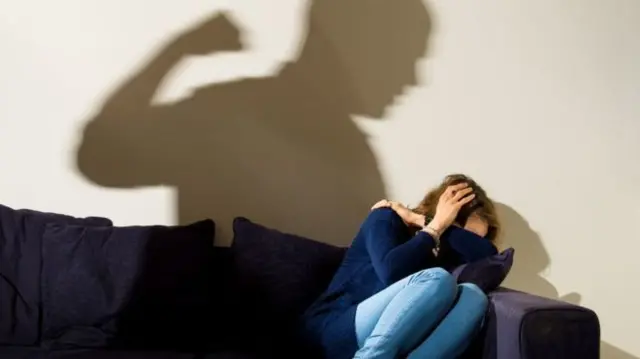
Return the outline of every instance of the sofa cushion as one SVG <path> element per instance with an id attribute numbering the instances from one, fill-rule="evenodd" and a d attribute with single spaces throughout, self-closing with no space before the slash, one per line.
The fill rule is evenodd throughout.
<path id="1" fill-rule="evenodd" d="M 500 286 L 507 276 L 513 264 L 514 248 L 508 248 L 501 253 L 466 264 L 460 265 L 451 272 L 456 278 L 458 283 L 471 283 L 475 284 L 487 294 L 496 289 Z"/>
<path id="2" fill-rule="evenodd" d="M 0 345 L 34 345 L 38 343 L 40 314 L 39 310 L 40 296 L 41 254 L 42 235 L 47 223 L 61 223 L 108 226 L 112 224 L 110 220 L 98 217 L 82 218 L 24 209 L 16 210 L 6 206 L 0 205 Z"/>
<path id="3" fill-rule="evenodd" d="M 344 249 L 310 239 L 268 228 L 244 218 L 237 218 L 234 222 L 234 240 L 232 246 L 237 281 L 244 284 L 244 288 L 259 296 L 263 305 L 268 305 L 270 309 L 294 315 L 301 313 L 318 296 L 323 292 L 343 258 Z"/>
<path id="4" fill-rule="evenodd" d="M 274 336 L 284 340 L 298 317 L 325 289 L 342 259 L 346 249 L 322 243 L 314 240 L 268 228 L 244 218 L 236 218 L 233 225 L 234 239 L 231 248 L 234 260 L 235 279 L 239 299 L 236 304 L 241 305 L 245 323 L 239 321 L 239 330 L 243 331 L 243 335 L 250 331 L 265 345 L 277 342 Z"/>
<path id="5" fill-rule="evenodd" d="M 272 357 L 258 354 L 253 354 L 240 351 L 236 351 L 234 352 L 218 352 L 206 355 L 201 358 L 204 359 L 268 359 Z M 278 359 L 289 359 L 287 358 L 279 357 Z"/>
<path id="6" fill-rule="evenodd" d="M 43 345 L 48 348 L 105 347 L 158 350 L 163 349 L 184 349 L 195 350 L 206 342 L 207 327 L 212 324 L 211 303 L 214 283 L 211 279 L 214 227 L 212 220 L 205 220 L 190 225 L 170 227 L 161 226 L 91 227 L 76 225 L 49 224 L 45 231 L 42 249 L 42 325 Z"/>
<path id="7" fill-rule="evenodd" d="M 111 350 L 80 349 L 60 350 L 53 351 L 35 347 L 0 347 L 0 358 L 5 359 L 268 359 L 268 357 L 246 353 L 241 351 L 235 352 L 214 352 L 209 354 L 165 351 L 143 351 L 139 350 L 133 351 Z"/>
<path id="8" fill-rule="evenodd" d="M 191 353 L 180 353 L 168 351 L 130 351 L 108 350 L 79 349 L 67 350 L 56 350 L 54 351 L 36 347 L 0 347 L 0 358 L 7 359 L 202 359 L 202 355 Z"/>
<path id="9" fill-rule="evenodd" d="M 20 213 L 38 218 L 43 221 L 49 223 L 57 223 L 72 224 L 90 226 L 112 226 L 113 224 L 111 220 L 107 218 L 97 216 L 81 217 L 76 217 L 64 214 L 48 212 L 43 212 L 30 209 L 20 209 L 16 211 Z"/>

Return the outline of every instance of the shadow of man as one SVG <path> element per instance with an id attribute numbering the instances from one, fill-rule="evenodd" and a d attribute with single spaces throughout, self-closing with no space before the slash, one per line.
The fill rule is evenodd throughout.
<path id="1" fill-rule="evenodd" d="M 82 174 L 98 185 L 119 188 L 160 185 L 175 186 L 178 197 L 178 222 L 185 223 L 212 217 L 218 225 L 217 244 L 228 244 L 232 235 L 230 227 L 234 217 L 243 216 L 265 225 L 340 245 L 348 243 L 371 205 L 387 193 L 376 159 L 365 135 L 352 120 L 352 114 L 381 118 L 385 109 L 407 86 L 417 84 L 416 63 L 426 52 L 431 23 L 429 13 L 421 0 L 392 1 L 362 0 L 347 2 L 336 0 L 316 0 L 309 8 L 307 36 L 297 60 L 284 64 L 276 76 L 241 80 L 198 88 L 187 99 L 171 104 L 153 104 L 153 99 L 161 82 L 180 60 L 188 56 L 241 50 L 240 31 L 226 15 L 219 14 L 170 41 L 141 71 L 130 78 L 107 99 L 100 111 L 86 126 L 77 153 L 77 164 Z"/>

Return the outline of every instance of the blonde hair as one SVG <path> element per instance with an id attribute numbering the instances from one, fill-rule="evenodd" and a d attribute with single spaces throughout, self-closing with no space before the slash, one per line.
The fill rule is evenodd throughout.
<path id="1" fill-rule="evenodd" d="M 449 186 L 462 182 L 466 182 L 475 188 L 474 192 L 477 199 L 483 204 L 474 213 L 484 220 L 488 223 L 489 230 L 486 237 L 496 246 L 501 229 L 501 225 L 497 213 L 495 204 L 487 195 L 483 188 L 478 185 L 473 179 L 463 174 L 452 174 L 445 177 L 441 184 L 428 192 L 419 204 L 413 211 L 422 215 L 433 218 L 435 215 L 436 208 L 440 197 Z"/>

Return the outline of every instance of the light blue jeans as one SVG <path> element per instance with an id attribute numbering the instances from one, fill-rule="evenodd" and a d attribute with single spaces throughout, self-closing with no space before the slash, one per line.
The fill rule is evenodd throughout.
<path id="1" fill-rule="evenodd" d="M 488 303 L 488 299 L 481 289 L 472 284 L 463 284 L 457 285 L 455 280 L 446 270 L 439 268 L 432 268 L 418 272 L 395 283 L 359 304 L 357 308 L 355 323 L 357 340 L 360 348 L 355 354 L 354 359 L 394 359 L 400 357 L 411 359 L 454 359 L 461 355 L 468 346 L 481 326 Z"/>

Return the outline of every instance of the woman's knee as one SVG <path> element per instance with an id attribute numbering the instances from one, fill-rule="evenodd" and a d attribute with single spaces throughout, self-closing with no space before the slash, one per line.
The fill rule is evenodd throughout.
<path id="1" fill-rule="evenodd" d="M 448 272 L 442 268 L 437 267 L 435 268 L 431 268 L 422 270 L 415 273 L 411 275 L 410 282 L 413 283 L 417 283 L 436 280 L 439 281 L 444 281 L 449 282 L 454 280 L 452 275 Z"/>
<path id="2" fill-rule="evenodd" d="M 429 283 L 433 290 L 437 291 L 438 293 L 449 294 L 454 297 L 457 290 L 455 278 L 447 271 L 441 268 L 430 268 L 414 273 L 409 280 L 409 285 L 420 285 Z"/>
<path id="3" fill-rule="evenodd" d="M 488 305 L 488 298 L 484 292 L 477 285 L 470 283 L 463 283 L 458 285 L 459 295 L 459 302 L 464 302 L 466 306 L 470 309 L 479 313 L 484 314 Z"/>

